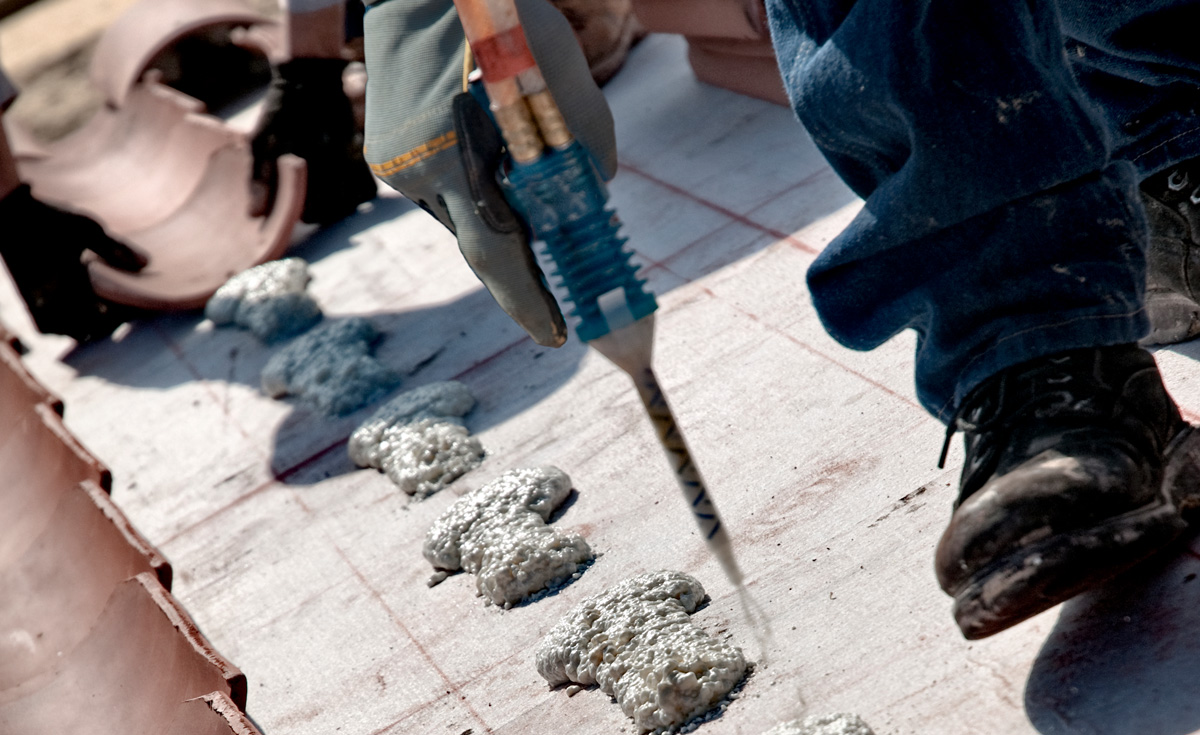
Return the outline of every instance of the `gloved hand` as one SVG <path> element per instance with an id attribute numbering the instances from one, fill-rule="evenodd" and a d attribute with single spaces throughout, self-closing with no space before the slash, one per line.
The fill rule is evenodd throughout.
<path id="1" fill-rule="evenodd" d="M 86 249 L 122 270 L 137 271 L 147 263 L 144 256 L 107 236 L 101 227 L 91 219 L 54 208 L 33 198 L 28 186 L 22 185 L 0 200 L 0 225 L 5 229 L 0 239 L 0 253 L 39 330 L 44 333 L 64 334 L 84 343 L 106 337 L 119 325 L 137 313 L 133 310 L 98 297 L 93 290 L 83 258 Z"/>
<path id="2" fill-rule="evenodd" d="M 507 204 L 494 179 L 501 159 L 501 138 L 473 97 L 463 94 L 463 64 L 466 42 L 452 0 L 385 0 L 368 8 L 364 22 L 368 79 L 365 155 L 374 173 L 437 218 L 456 235 L 462 255 L 499 304 L 540 345 L 559 346 L 567 339 L 564 320 L 530 249 L 526 226 Z M 616 172 L 616 153 L 611 112 L 593 79 L 567 19 L 545 0 L 517 0 L 516 4 L 530 48 L 573 134 L 590 153 L 606 180 Z"/>

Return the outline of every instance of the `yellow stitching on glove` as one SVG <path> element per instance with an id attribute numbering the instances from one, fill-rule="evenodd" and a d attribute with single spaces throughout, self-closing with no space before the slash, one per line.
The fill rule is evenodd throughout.
<path id="1" fill-rule="evenodd" d="M 385 177 L 411 167 L 439 153 L 457 145 L 457 135 L 455 131 L 451 131 L 426 142 L 384 163 L 369 165 L 372 172 L 381 177 Z"/>

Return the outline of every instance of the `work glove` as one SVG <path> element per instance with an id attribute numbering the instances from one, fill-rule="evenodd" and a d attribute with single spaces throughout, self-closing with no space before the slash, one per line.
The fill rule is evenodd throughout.
<path id="1" fill-rule="evenodd" d="M 252 140 L 256 180 L 265 184 L 268 191 L 274 192 L 276 185 L 276 160 L 287 152 L 303 158 L 307 165 L 307 185 L 302 221 L 316 224 L 329 224 L 354 213 L 358 205 L 375 197 L 377 190 L 375 182 L 364 161 L 351 103 L 344 93 L 342 78 L 347 62 L 339 59 L 298 58 L 272 66 L 272 81 L 265 100 L 262 121 Z"/>
<path id="2" fill-rule="evenodd" d="M 100 226 L 89 218 L 63 211 L 34 199 L 28 186 L 22 185 L 0 200 L 0 253 L 40 332 L 71 336 L 81 343 L 106 338 L 118 326 L 138 312 L 108 301 L 96 295 L 88 276 L 85 258 L 98 256 L 117 268 L 136 272 L 146 264 L 145 256 L 108 237 Z"/>
<path id="3" fill-rule="evenodd" d="M 462 255 L 502 308 L 541 345 L 559 346 L 567 339 L 564 320 L 530 249 L 528 228 L 506 202 L 494 176 L 503 158 L 502 139 L 482 107 L 464 89 L 465 36 L 451 0 L 385 0 L 369 7 L 364 20 L 367 81 L 366 159 L 374 173 L 438 219 L 456 235 Z M 612 115 L 590 72 L 567 19 L 545 0 L 516 0 L 529 47 L 573 134 L 590 154 L 605 180 L 617 170 Z"/>

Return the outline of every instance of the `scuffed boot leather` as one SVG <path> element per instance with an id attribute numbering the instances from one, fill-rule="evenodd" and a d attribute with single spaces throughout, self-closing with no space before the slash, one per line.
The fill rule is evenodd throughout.
<path id="1" fill-rule="evenodd" d="M 1141 341 L 1143 345 L 1170 344 L 1190 340 L 1200 335 L 1200 247 L 1195 236 L 1200 234 L 1200 165 L 1190 162 L 1182 166 L 1153 176 L 1142 183 L 1142 198 L 1150 227 L 1150 239 L 1147 251 L 1147 287 L 1145 301 L 1151 325 L 1151 333 Z"/>
<path id="2" fill-rule="evenodd" d="M 1163 457 L 1171 440 L 1188 428 L 1164 387 L 1153 356 L 1132 344 L 1066 352 L 1025 363 L 1002 371 L 971 393 L 948 429 L 965 431 L 966 457 L 954 513 L 936 551 L 936 570 L 941 587 L 955 598 L 954 615 L 966 639 L 990 636 L 1106 580 L 1167 545 L 1186 527 L 1163 484 Z"/>

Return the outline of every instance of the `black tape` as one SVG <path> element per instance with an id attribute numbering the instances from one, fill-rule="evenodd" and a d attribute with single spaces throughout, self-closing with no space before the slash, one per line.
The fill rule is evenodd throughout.
<path id="1" fill-rule="evenodd" d="M 476 213 L 483 222 L 496 233 L 508 234 L 524 230 L 524 224 L 508 203 L 496 179 L 496 175 L 504 157 L 503 141 L 499 132 L 487 113 L 469 92 L 463 92 L 454 97 L 452 111 L 464 167 Z"/>

